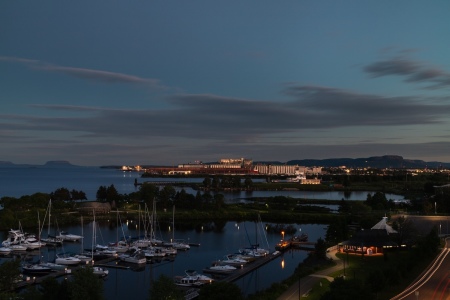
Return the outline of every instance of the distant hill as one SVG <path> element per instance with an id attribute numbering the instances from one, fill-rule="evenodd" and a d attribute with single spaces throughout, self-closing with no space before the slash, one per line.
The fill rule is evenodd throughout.
<path id="1" fill-rule="evenodd" d="M 76 165 L 72 165 L 70 162 L 63 160 L 60 160 L 56 161 L 47 161 L 44 165 L 44 166 L 59 167 L 75 166 Z"/>
<path id="2" fill-rule="evenodd" d="M 358 158 L 354 159 L 350 158 L 336 158 L 317 160 L 319 159 L 292 160 L 285 163 L 289 165 L 298 165 L 312 167 L 312 166 L 333 167 L 345 166 L 352 168 L 363 168 L 365 167 L 380 168 L 436 168 L 441 167 L 446 168 L 450 168 L 450 163 L 434 162 L 426 162 L 422 160 L 415 160 L 405 159 L 401 156 L 391 155 L 386 155 L 384 156 L 379 156 L 364 158 Z"/>

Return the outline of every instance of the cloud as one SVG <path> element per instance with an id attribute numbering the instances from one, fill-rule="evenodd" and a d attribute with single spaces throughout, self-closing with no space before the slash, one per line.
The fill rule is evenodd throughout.
<path id="1" fill-rule="evenodd" d="M 86 161 L 96 156 L 112 161 L 133 155 L 145 158 L 145 153 L 151 153 L 159 158 L 146 163 L 166 162 L 179 163 L 197 159 L 214 161 L 223 156 L 250 156 L 254 159 L 263 159 L 285 160 L 301 158 L 329 158 L 331 153 L 336 157 L 362 157 L 387 153 L 394 153 L 409 157 L 439 157 L 447 144 L 433 143 L 434 151 L 418 144 L 415 149 L 409 149 L 411 132 L 406 136 L 395 128 L 407 125 L 422 126 L 445 123 L 450 111 L 450 106 L 440 99 L 418 97 L 387 97 L 328 87 L 291 84 L 284 89 L 284 93 L 290 97 L 289 101 L 272 102 L 228 97 L 210 94 L 177 94 L 166 99 L 169 106 L 163 109 L 130 109 L 126 110 L 84 106 L 35 104 L 30 107 L 53 111 L 48 116 L 26 115 L 0 115 L 0 127 L 4 132 L 3 136 L 18 148 L 23 147 L 29 150 L 35 148 L 48 148 L 46 155 L 63 159 L 65 155 L 82 156 Z M 386 129 L 386 135 L 372 136 L 370 127 L 381 132 Z M 22 136 L 19 143 L 15 136 Z M 427 141 L 434 140 L 431 135 Z M 352 129 L 349 133 L 343 130 Z"/>
<path id="2" fill-rule="evenodd" d="M 158 138 L 156 137 L 198 140 L 212 140 L 224 142 L 243 142 L 256 141 L 269 138 L 274 135 L 301 136 L 302 133 L 312 130 L 327 130 L 366 126 L 385 127 L 389 126 L 420 125 L 444 123 L 450 112 L 450 105 L 433 99 L 408 97 L 384 97 L 376 95 L 365 94 L 334 88 L 314 86 L 291 85 L 285 88 L 285 93 L 292 97 L 291 101 L 277 102 L 262 101 L 203 94 L 185 94 L 175 95 L 167 99 L 168 108 L 160 109 L 131 109 L 125 110 L 96 107 L 55 105 L 32 105 L 37 108 L 61 111 L 58 117 L 48 116 L 2 115 L 2 128 L 9 129 L 40 131 L 66 131 L 93 138 L 111 137 L 125 139 Z M 76 112 L 79 116 L 65 116 L 64 112 Z"/>
<path id="3" fill-rule="evenodd" d="M 375 62 L 364 67 L 363 70 L 374 78 L 379 77 L 392 75 L 396 75 L 404 77 L 404 81 L 412 83 L 421 82 L 430 84 L 425 88 L 429 89 L 450 88 L 450 73 L 435 67 L 430 67 L 423 63 L 399 57 L 401 58 L 394 58 L 382 61 Z"/>
<path id="4" fill-rule="evenodd" d="M 52 72 L 59 73 L 78 78 L 86 80 L 107 83 L 142 84 L 155 89 L 168 89 L 157 79 L 151 78 L 147 78 L 126 74 L 101 70 L 61 66 L 56 65 L 40 61 L 21 58 L 0 56 L 0 61 L 3 61 L 23 64 L 31 68 L 48 72 Z"/>
<path id="5" fill-rule="evenodd" d="M 109 83 L 128 83 L 147 84 L 155 88 L 162 88 L 163 86 L 161 85 L 159 80 L 155 79 L 143 78 L 135 76 L 119 73 L 88 69 L 80 68 L 69 67 L 65 67 L 50 65 L 36 67 L 39 69 L 47 71 L 60 73 L 79 78 L 89 80 L 91 80 Z"/>

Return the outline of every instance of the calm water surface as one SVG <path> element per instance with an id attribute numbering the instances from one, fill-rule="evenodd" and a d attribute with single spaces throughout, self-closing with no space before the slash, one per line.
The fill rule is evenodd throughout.
<path id="1" fill-rule="evenodd" d="M 111 169 L 104 169 L 96 167 L 23 167 L 0 167 L 0 197 L 8 196 L 13 197 L 20 197 L 24 195 L 30 195 L 37 192 L 42 192 L 49 193 L 63 187 L 72 190 L 72 189 L 84 191 L 89 201 L 96 199 L 96 192 L 100 186 L 110 186 L 112 183 L 120 194 L 127 194 L 138 190 L 134 185 L 135 178 L 139 182 L 150 181 L 167 181 L 167 178 L 141 178 L 141 173 L 135 172 L 123 172 L 119 170 Z M 368 193 L 374 193 L 365 191 L 352 192 L 348 195 L 344 195 L 344 192 L 331 191 L 321 192 L 297 191 L 259 191 L 249 192 L 241 191 L 239 192 L 220 192 L 224 195 L 227 202 L 236 202 L 249 197 L 263 197 L 282 196 L 298 198 L 338 200 L 344 199 L 349 200 L 366 200 Z M 170 178 L 169 181 L 179 181 L 202 182 L 204 178 L 190 178 L 184 179 L 174 178 Z M 404 199 L 402 195 L 386 194 L 387 199 L 398 200 Z M 185 188 L 186 192 L 196 194 L 197 192 L 189 188 Z"/>
<path id="2" fill-rule="evenodd" d="M 269 248 L 273 253 L 275 244 L 281 239 L 280 233 L 271 233 L 263 234 L 261 228 L 265 226 L 254 222 L 227 222 L 221 231 L 205 230 L 176 230 L 175 237 L 194 243 L 200 243 L 199 247 L 192 247 L 187 251 L 179 251 L 177 255 L 173 261 L 163 261 L 145 265 L 145 267 L 138 270 L 126 270 L 110 268 L 110 272 L 104 283 L 104 287 L 106 299 L 148 299 L 148 292 L 151 286 L 151 282 L 163 274 L 171 278 L 175 276 L 184 275 L 184 269 L 194 269 L 200 272 L 215 260 L 222 259 L 224 255 L 234 253 L 240 248 L 248 246 L 252 243 L 258 242 L 264 248 Z M 286 252 L 281 256 L 235 282 L 240 287 L 244 294 L 248 295 L 269 287 L 272 283 L 280 281 L 290 276 L 299 263 L 303 261 L 307 255 L 306 251 L 295 250 Z M 41 252 L 43 259 L 54 260 L 56 253 L 65 251 L 72 252 L 80 252 L 82 247 L 87 248 L 91 247 L 92 235 L 92 222 L 83 226 L 73 226 L 61 229 L 76 234 L 84 234 L 84 243 L 73 243 L 65 242 L 64 247 L 56 249 L 44 247 Z M 134 223 L 125 224 L 119 230 L 111 223 L 102 223 L 98 230 L 97 242 L 105 244 L 116 240 L 118 233 L 122 236 L 122 228 L 125 235 L 137 236 L 139 232 Z M 315 241 L 320 237 L 324 237 L 327 226 L 319 224 L 304 224 L 295 226 L 299 232 L 307 232 L 311 241 Z M 172 231 L 159 232 L 166 241 L 172 237 Z M 37 252 L 28 253 L 28 259 L 37 259 Z M 205 228 L 210 228 L 212 224 L 205 224 Z M 1 234 L 0 239 L 4 239 L 5 233 Z M 1 261 L 10 258 L 0 258 Z"/>

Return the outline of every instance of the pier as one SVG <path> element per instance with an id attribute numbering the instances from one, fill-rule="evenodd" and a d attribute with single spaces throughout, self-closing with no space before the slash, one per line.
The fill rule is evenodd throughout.
<path id="1" fill-rule="evenodd" d="M 125 268 L 127 267 L 106 264 L 117 260 L 116 256 L 111 258 L 107 258 L 100 261 L 92 265 L 90 264 L 81 264 L 74 266 L 68 266 L 63 270 L 55 270 L 48 274 L 40 276 L 38 275 L 24 275 L 24 280 L 16 283 L 15 289 L 21 289 L 29 285 L 34 284 L 39 284 L 47 278 L 52 278 L 50 277 L 56 278 L 64 276 L 69 276 L 75 271 L 86 266 L 100 266 L 110 268 Z"/>
<path id="2" fill-rule="evenodd" d="M 230 275 L 220 280 L 220 281 L 227 282 L 233 282 L 253 271 L 273 260 L 280 256 L 283 253 L 279 251 L 276 251 L 263 257 L 259 258 L 252 262 L 247 264 L 240 269 L 238 269 L 230 274 Z"/>

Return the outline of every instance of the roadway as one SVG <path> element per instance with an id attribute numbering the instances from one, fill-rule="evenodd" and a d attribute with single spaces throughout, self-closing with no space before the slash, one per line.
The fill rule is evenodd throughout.
<path id="1" fill-rule="evenodd" d="M 416 300 L 420 299 L 435 300 L 450 300 L 450 255 L 448 255 L 450 252 L 450 237 L 445 237 L 445 247 L 429 267 L 429 268 L 422 273 L 414 282 L 401 293 L 390 300 Z"/>

